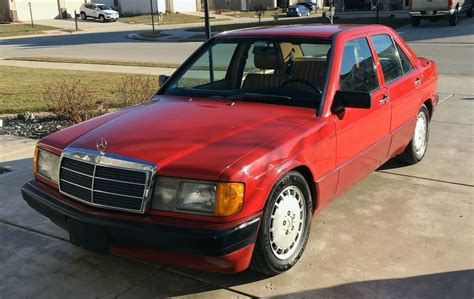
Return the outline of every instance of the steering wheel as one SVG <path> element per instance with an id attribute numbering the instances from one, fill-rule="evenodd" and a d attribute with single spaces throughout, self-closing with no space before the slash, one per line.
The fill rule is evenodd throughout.
<path id="1" fill-rule="evenodd" d="M 295 82 L 299 82 L 304 84 L 310 87 L 316 92 L 321 95 L 323 94 L 323 93 L 319 87 L 315 85 L 311 82 L 307 80 L 298 78 L 295 78 L 287 80 L 280 85 L 280 87 L 283 87 L 291 83 Z"/>

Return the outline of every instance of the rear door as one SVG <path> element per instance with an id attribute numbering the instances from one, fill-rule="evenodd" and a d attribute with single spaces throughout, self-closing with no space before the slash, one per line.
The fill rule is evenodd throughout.
<path id="1" fill-rule="evenodd" d="M 340 194 L 377 168 L 385 158 L 389 149 L 390 139 L 389 133 L 391 112 L 390 103 L 386 101 L 387 91 L 381 84 L 378 75 L 373 53 L 370 48 L 367 35 L 348 40 L 343 47 L 342 60 L 340 68 L 339 85 L 339 90 L 370 92 L 372 97 L 372 104 L 370 109 L 347 108 L 342 112 L 335 114 L 337 146 L 337 165 L 340 169 L 338 185 L 336 194 Z"/>
<path id="2" fill-rule="evenodd" d="M 370 39 L 376 51 L 378 60 L 383 74 L 383 85 L 388 91 L 392 108 L 392 112 L 390 124 L 390 132 L 392 136 L 392 140 L 387 159 L 399 153 L 403 150 L 411 139 L 416 122 L 416 116 L 419 109 L 419 105 L 420 101 L 418 92 L 423 79 L 421 72 L 416 69 L 403 50 L 392 38 L 390 34 L 384 33 L 371 35 Z"/>

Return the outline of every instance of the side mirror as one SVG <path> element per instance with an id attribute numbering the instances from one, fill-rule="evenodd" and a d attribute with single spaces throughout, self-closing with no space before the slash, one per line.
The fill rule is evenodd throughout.
<path id="1" fill-rule="evenodd" d="M 162 75 L 164 74 L 160 75 L 159 76 L 159 84 L 161 88 L 166 82 L 169 78 L 169 76 L 167 75 Z"/>
<path id="2" fill-rule="evenodd" d="M 332 112 L 334 113 L 342 111 L 345 108 L 353 108 L 370 109 L 372 105 L 372 98 L 370 92 L 348 91 L 338 90 L 335 94 L 332 107 Z"/>

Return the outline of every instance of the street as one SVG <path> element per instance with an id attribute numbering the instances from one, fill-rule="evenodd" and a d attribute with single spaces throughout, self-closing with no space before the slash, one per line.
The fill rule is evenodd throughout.
<path id="1" fill-rule="evenodd" d="M 457 27 L 448 27 L 446 22 L 431 23 L 425 22 L 418 28 L 406 26 L 398 30 L 418 55 L 434 59 L 438 64 L 440 74 L 439 85 L 440 102 L 431 123 L 430 142 L 425 159 L 418 165 L 404 167 L 395 161 L 390 161 L 339 198 L 313 219 L 310 238 L 305 253 L 297 265 L 288 272 L 272 277 L 265 277 L 249 270 L 235 275 L 215 274 L 150 263 L 116 256 L 95 254 L 69 244 L 67 233 L 28 206 L 21 197 L 20 187 L 32 177 L 32 152 L 36 141 L 0 135 L 0 166 L 10 166 L 12 171 L 0 176 L 0 298 L 38 297 L 49 298 L 119 297 L 124 298 L 184 296 L 203 298 L 228 298 L 280 296 L 285 297 L 362 298 L 387 297 L 474 298 L 474 205 L 474 100 L 474 19 L 461 18 Z M 195 42 L 140 42 L 128 39 L 124 31 L 0 40 L 0 56 L 63 56 L 103 59 L 181 62 L 202 43 Z"/>

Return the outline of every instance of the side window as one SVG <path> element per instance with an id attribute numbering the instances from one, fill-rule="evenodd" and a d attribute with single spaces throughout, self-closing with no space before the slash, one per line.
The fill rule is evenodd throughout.
<path id="1" fill-rule="evenodd" d="M 386 82 L 392 81 L 402 76 L 403 72 L 399 56 L 390 36 L 385 34 L 383 35 L 377 35 L 370 37 L 373 43 L 381 64 L 384 77 Z"/>
<path id="2" fill-rule="evenodd" d="M 399 54 L 399 58 L 400 58 L 404 74 L 405 73 L 407 73 L 413 70 L 413 67 L 410 61 L 406 55 L 401 48 L 400 48 L 397 43 L 396 47 Z"/>
<path id="3" fill-rule="evenodd" d="M 179 80 L 177 83 L 177 87 L 188 88 L 197 88 L 203 85 L 206 85 L 218 81 L 224 80 L 226 76 L 228 68 L 230 64 L 237 45 L 236 43 L 228 44 L 222 43 L 214 46 L 209 50 L 203 54 Z"/>
<path id="4" fill-rule="evenodd" d="M 348 42 L 344 47 L 343 58 L 340 73 L 340 90 L 369 92 L 379 88 L 378 80 L 373 58 L 367 40 L 364 38 L 360 38 Z"/>

